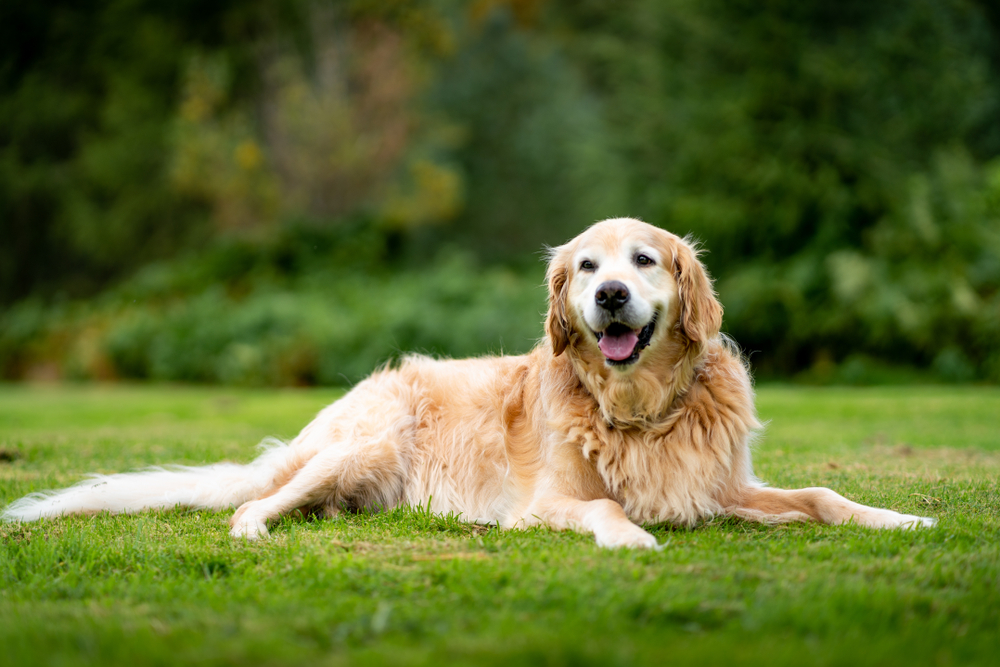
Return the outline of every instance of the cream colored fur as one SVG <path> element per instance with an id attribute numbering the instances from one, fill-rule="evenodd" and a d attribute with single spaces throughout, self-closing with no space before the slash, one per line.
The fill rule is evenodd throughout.
<path id="1" fill-rule="evenodd" d="M 397 368 L 378 371 L 321 413 L 290 444 L 273 446 L 248 467 L 223 464 L 197 469 L 157 470 L 101 477 L 58 492 L 28 496 L 7 507 L 2 518 L 23 521 L 74 513 L 123 512 L 178 506 L 218 508 L 240 505 L 232 519 L 232 536 L 251 539 L 267 536 L 269 522 L 298 509 L 323 511 L 331 516 L 348 507 L 390 507 L 428 503 L 434 512 L 453 512 L 468 520 L 514 528 L 538 524 L 590 533 L 605 547 L 656 547 L 656 539 L 637 524 L 668 522 L 687 526 L 712 516 L 731 515 L 762 522 L 813 520 L 884 528 L 932 525 L 934 520 L 858 505 L 822 487 L 789 491 L 764 487 L 752 474 L 750 442 L 759 428 L 750 378 L 743 361 L 719 333 L 722 313 L 709 279 L 689 242 L 634 219 L 602 221 L 551 253 L 548 275 L 550 302 L 545 338 L 529 355 L 458 360 L 407 357 Z M 630 293 L 628 316 L 640 325 L 657 318 L 653 336 L 632 365 L 614 366 L 602 355 L 595 332 L 606 325 L 607 313 L 594 305 L 595 291 L 609 280 L 619 281 Z"/>

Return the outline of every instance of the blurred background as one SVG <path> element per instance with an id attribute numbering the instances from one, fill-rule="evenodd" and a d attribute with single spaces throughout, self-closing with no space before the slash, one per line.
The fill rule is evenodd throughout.
<path id="1" fill-rule="evenodd" d="M 988 0 L 674 0 L 51 0 L 0 3 L 0 376 L 7 379 L 144 379 L 254 385 L 347 384 L 388 359 L 410 350 L 453 356 L 529 350 L 542 332 L 544 244 L 559 245 L 599 218 L 628 215 L 700 240 L 726 312 L 724 327 L 747 353 L 758 378 L 815 382 L 1000 381 L 1000 5 Z"/>

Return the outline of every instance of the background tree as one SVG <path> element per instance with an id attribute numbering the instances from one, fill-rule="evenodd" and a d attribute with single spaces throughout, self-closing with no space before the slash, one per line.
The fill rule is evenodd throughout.
<path id="1" fill-rule="evenodd" d="M 964 0 L 921 0 L 900 4 L 776 0 L 575 2 L 556 0 L 277 2 L 186 4 L 118 0 L 109 3 L 3 6 L 0 13 L 0 302 L 9 306 L 0 323 L 0 364 L 8 376 L 20 377 L 47 363 L 61 374 L 243 382 L 338 382 L 337 367 L 356 378 L 388 355 L 411 348 L 453 354 L 529 348 L 538 333 L 540 246 L 565 241 L 593 220 L 630 214 L 701 241 L 727 311 L 725 325 L 764 376 L 804 373 L 815 379 L 871 379 L 884 367 L 925 369 L 944 379 L 1000 379 L 1000 168 L 998 15 L 992 5 Z M 395 304 L 392 294 L 425 301 L 426 309 L 398 306 L 395 312 L 336 296 L 348 285 Z M 181 363 L 196 338 L 205 356 Z"/>

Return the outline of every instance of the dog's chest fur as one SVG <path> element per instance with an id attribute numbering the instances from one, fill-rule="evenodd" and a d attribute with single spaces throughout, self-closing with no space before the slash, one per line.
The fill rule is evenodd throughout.
<path id="1" fill-rule="evenodd" d="M 752 403 L 746 400 L 749 379 L 740 363 L 724 350 L 708 357 L 685 395 L 677 399 L 674 409 L 659 423 L 641 426 L 615 426 L 604 421 L 594 409 L 574 411 L 578 420 L 567 432 L 570 436 L 570 445 L 578 450 L 601 480 L 609 495 L 621 504 L 630 518 L 639 523 L 669 523 L 688 525 L 718 514 L 735 501 L 733 495 L 756 483 L 750 464 L 749 439 L 754 429 L 759 427 Z"/>

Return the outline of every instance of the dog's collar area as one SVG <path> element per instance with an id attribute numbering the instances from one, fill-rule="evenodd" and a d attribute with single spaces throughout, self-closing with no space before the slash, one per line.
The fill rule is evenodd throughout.
<path id="1" fill-rule="evenodd" d="M 605 355 L 605 362 L 612 366 L 621 367 L 629 366 L 637 361 L 643 349 L 649 346 L 654 332 L 657 320 L 656 313 L 650 322 L 641 329 L 637 334 L 637 341 L 630 356 L 620 359 L 613 359 Z M 611 324 L 602 332 L 593 332 L 595 335 L 599 344 L 606 333 L 612 336 L 622 335 L 633 330 L 624 324 L 615 322 Z"/>

